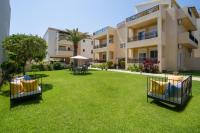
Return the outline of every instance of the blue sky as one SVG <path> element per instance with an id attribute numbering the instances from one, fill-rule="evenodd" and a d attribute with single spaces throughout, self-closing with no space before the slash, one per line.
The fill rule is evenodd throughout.
<path id="1" fill-rule="evenodd" d="M 11 17 L 11 29 L 10 34 L 21 33 L 38 35 L 43 36 L 43 35 L 48 27 L 52 27 L 62 29 L 66 29 L 79 28 L 80 31 L 87 32 L 91 33 L 99 29 L 109 25 L 114 27 L 117 23 L 134 14 L 136 10 L 133 6 L 141 2 L 150 1 L 148 0 L 11 0 L 11 8 L 12 12 Z M 200 9 L 200 4 L 199 0 L 177 0 L 181 6 L 196 6 L 199 11 Z"/>

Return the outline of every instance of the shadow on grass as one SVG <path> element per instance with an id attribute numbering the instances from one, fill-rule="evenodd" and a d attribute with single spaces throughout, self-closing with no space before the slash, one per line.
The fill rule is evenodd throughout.
<path id="1" fill-rule="evenodd" d="M 5 97 L 9 97 L 10 95 L 10 90 L 4 90 L 0 92 L 0 95 Z"/>
<path id="2" fill-rule="evenodd" d="M 185 105 L 181 106 L 176 106 L 168 104 L 155 100 L 151 101 L 151 104 L 155 104 L 160 107 L 171 110 L 177 112 L 183 112 L 191 100 L 192 100 L 193 96 L 192 96 L 186 101 Z"/>
<path id="3" fill-rule="evenodd" d="M 92 73 L 91 72 L 83 73 L 85 74 L 81 73 L 76 73 L 70 72 L 71 75 L 76 76 L 85 76 L 92 75 Z"/>
<path id="4" fill-rule="evenodd" d="M 30 106 L 28 105 L 40 104 L 41 102 L 42 99 L 43 101 L 42 96 L 34 96 L 30 97 L 21 99 L 19 99 L 11 102 L 13 103 L 10 103 L 10 109 L 12 109 L 18 106 L 28 106 L 26 105 Z"/>
<path id="5" fill-rule="evenodd" d="M 48 77 L 50 75 L 42 74 L 32 74 L 28 75 L 33 79 L 36 79 Z"/>

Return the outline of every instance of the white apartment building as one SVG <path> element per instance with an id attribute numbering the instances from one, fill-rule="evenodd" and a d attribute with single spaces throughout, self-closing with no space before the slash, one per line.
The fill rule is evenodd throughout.
<path id="1" fill-rule="evenodd" d="M 86 39 L 84 39 L 80 41 L 79 46 L 80 44 L 80 52 L 79 52 L 81 56 L 88 57 L 86 58 L 93 59 L 93 40 L 90 38 Z"/>
<path id="2" fill-rule="evenodd" d="M 5 38 L 6 37 L 9 35 L 10 25 L 11 7 L 10 9 L 10 0 L 0 0 L 0 65 L 5 59 L 5 52 L 2 47 L 2 42 Z"/>
<path id="3" fill-rule="evenodd" d="M 70 42 L 65 39 L 63 39 L 63 35 L 65 32 L 66 31 L 54 28 L 48 28 L 43 38 L 44 39 L 46 40 L 48 48 L 47 47 L 47 52 L 46 61 L 63 61 L 67 63 L 70 63 L 70 57 L 74 56 L 73 55 L 73 46 L 72 42 Z M 82 55 L 83 56 L 91 59 L 93 54 L 92 53 L 93 46 L 92 39 L 88 38 L 80 41 L 78 47 L 78 55 Z"/>

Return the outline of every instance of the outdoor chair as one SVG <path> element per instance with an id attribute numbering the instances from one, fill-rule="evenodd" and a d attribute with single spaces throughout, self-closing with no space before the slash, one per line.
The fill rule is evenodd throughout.
<path id="1" fill-rule="evenodd" d="M 147 77 L 147 101 L 148 103 L 148 98 L 151 98 L 155 100 L 170 104 L 178 106 L 184 106 L 192 94 L 192 76 L 168 76 L 168 77 L 161 78 L 163 77 Z"/>
<path id="2" fill-rule="evenodd" d="M 10 85 L 10 98 L 11 108 L 12 106 L 13 105 L 15 101 L 22 99 L 26 99 L 27 98 L 39 96 L 41 97 L 42 95 L 42 78 L 36 78 L 38 79 L 34 78 L 32 80 L 32 78 L 26 75 L 24 76 L 15 78 L 11 80 Z"/>

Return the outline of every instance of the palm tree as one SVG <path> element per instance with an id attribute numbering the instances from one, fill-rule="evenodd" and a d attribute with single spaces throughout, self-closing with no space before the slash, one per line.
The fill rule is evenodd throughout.
<path id="1" fill-rule="evenodd" d="M 85 33 L 79 32 L 78 28 L 72 30 L 66 29 L 66 33 L 64 34 L 64 38 L 69 41 L 73 43 L 74 50 L 73 51 L 73 56 L 77 56 L 78 49 L 78 45 L 81 40 L 89 37 L 88 33 Z M 77 60 L 74 60 L 74 66 L 76 67 L 78 63 L 77 64 Z"/>

